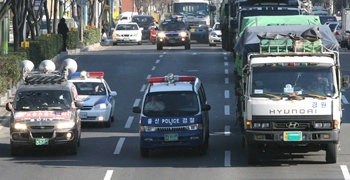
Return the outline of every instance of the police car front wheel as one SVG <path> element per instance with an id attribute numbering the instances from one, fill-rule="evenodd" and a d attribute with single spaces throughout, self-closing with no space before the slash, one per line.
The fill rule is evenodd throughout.
<path id="1" fill-rule="evenodd" d="M 141 146 L 140 151 L 140 153 L 142 157 L 149 157 L 150 150 L 147 148 L 142 148 Z"/>

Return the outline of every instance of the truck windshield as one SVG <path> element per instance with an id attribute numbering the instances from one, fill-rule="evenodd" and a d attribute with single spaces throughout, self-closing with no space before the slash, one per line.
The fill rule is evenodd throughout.
<path id="1" fill-rule="evenodd" d="M 69 91 L 57 90 L 34 90 L 32 91 L 26 91 L 18 92 L 15 98 L 14 104 L 15 110 L 22 111 L 27 111 L 48 110 L 69 110 L 71 106 L 72 102 L 71 94 Z"/>
<path id="2" fill-rule="evenodd" d="M 307 95 L 332 96 L 335 92 L 332 71 L 331 67 L 309 67 L 302 66 L 298 67 L 254 67 L 252 76 L 251 91 L 252 96 L 260 96 L 268 94 L 279 95 Z"/>
<path id="3" fill-rule="evenodd" d="M 205 16 L 209 14 L 209 10 L 208 5 L 207 3 L 174 3 L 174 14 L 186 15 L 201 16 Z"/>
<path id="4" fill-rule="evenodd" d="M 185 30 L 186 28 L 186 27 L 185 23 L 178 21 L 167 21 L 163 22 L 160 26 L 160 30 L 163 31 L 170 31 Z"/>
<path id="5" fill-rule="evenodd" d="M 193 92 L 159 92 L 155 93 L 150 93 L 146 96 L 143 109 L 143 113 L 147 116 L 165 117 L 182 116 L 188 116 L 198 114 L 199 110 L 198 100 L 196 94 Z"/>
<path id="6" fill-rule="evenodd" d="M 76 82 L 74 83 L 77 88 L 78 95 L 96 95 L 101 96 L 101 95 L 105 96 L 106 94 L 106 90 L 103 83 L 99 83 L 85 82 Z"/>

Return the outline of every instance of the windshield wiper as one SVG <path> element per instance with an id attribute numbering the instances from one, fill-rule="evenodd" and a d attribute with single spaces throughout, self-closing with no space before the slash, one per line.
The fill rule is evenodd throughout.
<path id="1" fill-rule="evenodd" d="M 326 97 L 324 96 L 312 94 L 303 94 L 304 98 L 306 96 L 310 97 L 314 97 L 322 99 L 326 99 Z"/>
<path id="2" fill-rule="evenodd" d="M 288 99 L 294 98 L 303 99 L 304 99 L 304 97 L 297 95 L 290 94 L 286 94 L 284 95 L 288 95 Z"/>
<path id="3" fill-rule="evenodd" d="M 271 94 L 267 93 L 264 93 L 264 95 L 276 98 L 277 99 L 278 99 L 282 100 L 283 98 L 283 97 Z"/>

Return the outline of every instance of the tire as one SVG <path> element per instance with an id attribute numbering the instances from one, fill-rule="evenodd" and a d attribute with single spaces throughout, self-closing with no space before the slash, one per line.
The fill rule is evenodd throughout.
<path id="1" fill-rule="evenodd" d="M 336 163 L 337 161 L 337 156 L 338 144 L 335 144 L 331 143 L 333 144 L 329 144 L 327 145 L 326 154 L 326 163 Z"/>
<path id="2" fill-rule="evenodd" d="M 11 151 L 11 156 L 15 157 L 13 156 L 19 156 L 21 153 L 20 147 L 19 149 L 16 145 L 15 147 L 11 142 L 10 153 Z"/>
<path id="3" fill-rule="evenodd" d="M 248 164 L 252 164 L 252 165 L 257 163 L 258 159 L 258 157 L 257 152 L 258 154 L 257 146 L 252 144 L 247 144 L 246 142 L 247 152 L 247 156 Z"/>
<path id="4" fill-rule="evenodd" d="M 189 42 L 185 44 L 185 50 L 190 50 L 191 46 Z"/>
<path id="5" fill-rule="evenodd" d="M 155 45 L 157 43 L 153 42 L 152 41 L 152 45 Z"/>
<path id="6" fill-rule="evenodd" d="M 111 118 L 111 122 L 114 122 L 115 119 L 113 115 Z"/>
<path id="7" fill-rule="evenodd" d="M 348 50 L 350 50 L 350 46 L 348 42 L 346 45 L 346 46 Z"/>
<path id="8" fill-rule="evenodd" d="M 163 50 L 163 45 L 159 43 L 157 43 L 157 50 Z"/>
<path id="9" fill-rule="evenodd" d="M 142 157 L 149 157 L 150 151 L 148 148 L 142 148 L 141 146 L 140 151 L 140 153 Z"/>
<path id="10" fill-rule="evenodd" d="M 142 42 L 141 41 L 136 44 L 141 45 L 142 45 Z"/>
<path id="11" fill-rule="evenodd" d="M 113 42 L 113 46 L 117 46 L 117 42 Z"/>
<path id="12" fill-rule="evenodd" d="M 73 145 L 72 143 L 68 148 L 68 154 L 73 155 L 77 155 L 78 147 L 78 143 L 76 140 L 74 143 L 73 141 Z"/>
<path id="13" fill-rule="evenodd" d="M 210 43 L 209 42 L 209 46 L 212 47 L 215 45 Z"/>
<path id="14" fill-rule="evenodd" d="M 111 116 L 106 123 L 105 121 L 104 123 L 104 127 L 108 127 L 107 128 L 111 127 Z"/>

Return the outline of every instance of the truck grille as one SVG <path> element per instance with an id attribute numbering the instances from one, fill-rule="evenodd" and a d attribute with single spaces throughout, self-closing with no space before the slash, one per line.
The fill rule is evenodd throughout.
<path id="1" fill-rule="evenodd" d="M 162 132 L 167 132 L 182 131 L 186 131 L 187 129 L 186 127 L 182 126 L 178 127 L 157 127 L 157 131 Z"/>
<path id="2" fill-rule="evenodd" d="M 46 132 L 44 133 L 32 133 L 32 137 L 35 138 L 52 138 L 53 134 L 53 132 Z"/>

